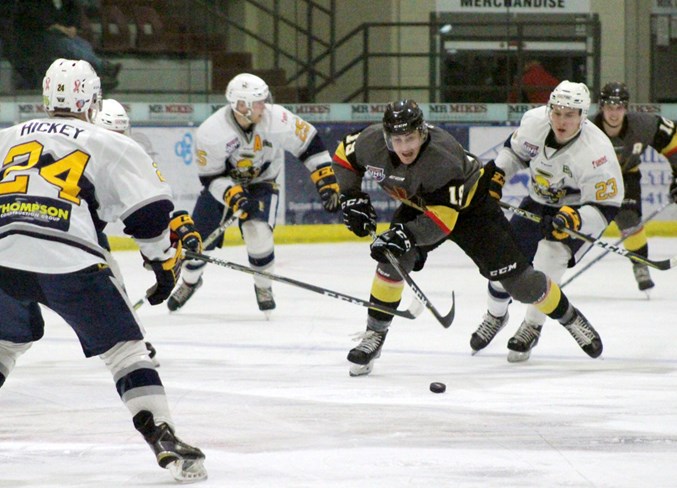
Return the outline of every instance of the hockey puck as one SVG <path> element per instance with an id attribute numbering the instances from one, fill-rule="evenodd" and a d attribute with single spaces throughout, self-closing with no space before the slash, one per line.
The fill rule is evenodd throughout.
<path id="1" fill-rule="evenodd" d="M 444 383 L 438 382 L 432 382 L 429 387 L 431 392 L 438 393 L 444 393 L 446 390 L 446 386 Z"/>

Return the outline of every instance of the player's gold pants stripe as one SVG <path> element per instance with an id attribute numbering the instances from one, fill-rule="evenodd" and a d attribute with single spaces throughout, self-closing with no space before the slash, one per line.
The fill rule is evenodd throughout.
<path id="1" fill-rule="evenodd" d="M 536 308 L 545 314 L 548 315 L 554 311 L 557 307 L 561 299 L 562 295 L 561 290 L 557 284 L 548 279 L 547 282 L 547 290 L 544 297 L 538 302 L 533 304 Z"/>
<path id="2" fill-rule="evenodd" d="M 625 248 L 630 251 L 635 251 L 643 247 L 647 244 L 647 238 L 645 230 L 643 226 L 640 229 L 625 239 L 624 244 Z"/>
<path id="3" fill-rule="evenodd" d="M 371 290 L 371 295 L 375 298 L 383 302 L 395 302 L 400 301 L 404 286 L 404 281 L 392 281 L 386 279 L 377 273 L 374 278 Z"/>

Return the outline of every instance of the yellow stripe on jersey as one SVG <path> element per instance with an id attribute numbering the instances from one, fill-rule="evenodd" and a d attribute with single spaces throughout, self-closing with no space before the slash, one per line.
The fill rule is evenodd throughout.
<path id="1" fill-rule="evenodd" d="M 452 208 L 440 205 L 439 206 L 433 205 L 435 206 L 426 206 L 425 215 L 436 223 L 436 224 L 445 234 L 449 234 L 454 228 L 458 218 L 458 212 Z"/>
<path id="2" fill-rule="evenodd" d="M 431 205 L 426 207 L 425 214 L 434 221 L 439 228 L 447 234 L 451 232 L 455 226 L 458 218 L 459 212 L 453 208 L 441 205 Z M 461 200 L 460 204 L 461 208 L 466 208 L 472 200 L 475 194 L 484 171 L 484 168 L 482 168 L 476 181 L 470 189 L 465 197 Z"/>
<path id="3" fill-rule="evenodd" d="M 557 284 L 553 282 L 548 278 L 547 281 L 547 290 L 543 298 L 539 301 L 533 304 L 538 310 L 547 315 L 551 313 L 556 309 L 560 302 L 562 295 L 561 290 Z"/>
<path id="4" fill-rule="evenodd" d="M 676 153 L 677 153 L 677 131 L 673 136 L 673 137 L 669 143 L 661 152 L 661 154 L 667 157 L 671 156 Z"/>
<path id="5" fill-rule="evenodd" d="M 343 167 L 352 171 L 356 171 L 349 162 L 346 156 L 344 142 L 341 142 L 337 148 L 333 157 L 333 161 L 339 165 Z"/>
<path id="6" fill-rule="evenodd" d="M 404 282 L 402 280 L 394 281 L 388 279 L 381 275 L 377 272 L 374 277 L 371 290 L 371 295 L 382 302 L 390 303 L 399 301 L 401 298 L 404 286 Z"/>

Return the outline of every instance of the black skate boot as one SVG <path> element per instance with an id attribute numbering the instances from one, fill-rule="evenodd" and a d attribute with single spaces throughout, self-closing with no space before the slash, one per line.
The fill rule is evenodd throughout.
<path id="1" fill-rule="evenodd" d="M 649 296 L 649 290 L 655 286 L 655 285 L 651 278 L 649 269 L 647 265 L 639 263 L 633 263 L 633 271 L 639 290 L 644 292 Z"/>
<path id="2" fill-rule="evenodd" d="M 494 317 L 491 313 L 487 312 L 484 317 L 482 322 L 477 329 L 472 335 L 470 341 L 470 345 L 473 351 L 473 355 L 488 345 L 502 328 L 507 324 L 509 317 L 508 313 L 501 317 Z"/>
<path id="3" fill-rule="evenodd" d="M 350 376 L 356 376 L 367 375 L 372 371 L 374 361 L 380 357 L 382 347 L 388 331 L 375 331 L 369 329 L 357 338 L 362 340 L 359 345 L 349 351 L 347 358 L 351 363 L 349 372 Z"/>
<path id="4" fill-rule="evenodd" d="M 193 295 L 203 284 L 201 276 L 195 284 L 190 284 L 182 280 L 181 284 L 177 287 L 167 301 L 167 307 L 172 312 L 180 309 Z"/>
<path id="5" fill-rule="evenodd" d="M 205 456 L 200 449 L 191 446 L 178 439 L 171 428 L 165 422 L 155 426 L 153 415 L 150 411 L 142 410 L 133 417 L 134 427 L 140 432 L 155 454 L 158 463 L 160 467 L 170 470 L 175 480 L 182 482 L 189 482 L 207 479 L 207 473 L 204 467 Z"/>
<path id="6" fill-rule="evenodd" d="M 542 326 L 537 324 L 530 323 L 526 321 L 523 321 L 515 335 L 509 339 L 507 347 L 508 347 L 509 351 L 507 359 L 510 362 L 520 362 L 528 360 L 530 356 L 530 352 L 538 343 Z"/>
<path id="7" fill-rule="evenodd" d="M 595 358 L 599 357 L 603 350 L 603 345 L 600 336 L 578 309 L 575 309 L 575 315 L 569 322 L 563 325 L 566 330 L 572 335 L 578 344 L 590 357 Z"/>
<path id="8" fill-rule="evenodd" d="M 257 303 L 260 311 L 264 312 L 266 318 L 269 318 L 272 310 L 276 308 L 276 303 L 275 303 L 271 287 L 263 288 L 265 287 L 259 287 L 255 285 L 255 291 Z"/>
<path id="9" fill-rule="evenodd" d="M 150 342 L 146 341 L 145 346 L 148 352 L 150 358 L 156 368 L 160 366 L 160 364 L 158 360 L 157 359 L 157 352 L 153 345 Z"/>

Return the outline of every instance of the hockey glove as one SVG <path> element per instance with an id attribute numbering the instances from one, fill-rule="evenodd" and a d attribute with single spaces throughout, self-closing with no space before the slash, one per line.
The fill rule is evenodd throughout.
<path id="1" fill-rule="evenodd" d="M 146 298 L 151 305 L 156 305 L 161 303 L 169 297 L 179 278 L 181 269 L 183 249 L 183 245 L 180 239 L 173 242 L 174 252 L 173 256 L 163 261 L 157 260 L 149 260 L 144 255 L 144 267 L 151 270 L 155 273 L 156 281 L 155 285 L 148 289 L 146 293 Z"/>
<path id="2" fill-rule="evenodd" d="M 246 190 L 245 191 L 241 185 L 236 185 L 231 187 L 226 191 L 224 199 L 227 206 L 235 212 L 242 210 L 241 218 L 246 219 L 250 213 L 252 214 L 259 210 L 259 202 L 250 196 Z"/>
<path id="3" fill-rule="evenodd" d="M 192 217 L 184 210 L 183 210 L 173 212 L 169 225 L 170 229 L 170 238 L 172 242 L 179 240 L 182 242 L 184 248 L 194 252 L 201 253 L 203 249 L 201 236 L 195 227 Z"/>
<path id="4" fill-rule="evenodd" d="M 339 208 L 339 187 L 333 170 L 331 166 L 324 166 L 314 171 L 311 175 L 311 179 L 315 185 L 325 210 L 331 213 L 336 212 Z"/>
<path id="5" fill-rule="evenodd" d="M 505 183 L 505 173 L 502 169 L 497 167 L 493 164 L 494 168 L 494 172 L 491 179 L 489 183 L 488 190 L 489 195 L 493 198 L 500 201 L 502 197 L 502 190 Z M 488 164 L 494 163 L 492 159 Z"/>
<path id="6" fill-rule="evenodd" d="M 570 236 L 561 230 L 559 229 L 568 229 L 576 231 L 580 230 L 581 224 L 581 218 L 579 212 L 574 208 L 567 206 L 563 206 L 554 216 L 544 215 L 541 221 L 541 230 L 546 239 L 551 240 L 563 240 Z"/>
<path id="7" fill-rule="evenodd" d="M 349 230 L 359 237 L 365 237 L 376 230 L 376 213 L 370 201 L 369 195 L 365 193 L 360 192 L 350 195 L 340 194 L 340 200 L 344 223 Z"/>
<path id="8" fill-rule="evenodd" d="M 670 197 L 672 198 L 673 202 L 677 203 L 677 175 L 673 175 L 673 179 L 672 182 L 669 187 Z"/>
<path id="9" fill-rule="evenodd" d="M 386 253 L 389 250 L 393 256 L 398 258 L 414 247 L 414 240 L 410 231 L 406 229 L 403 224 L 396 224 L 388 230 L 378 236 L 371 245 L 371 257 L 377 261 L 383 263 L 389 263 Z"/>

